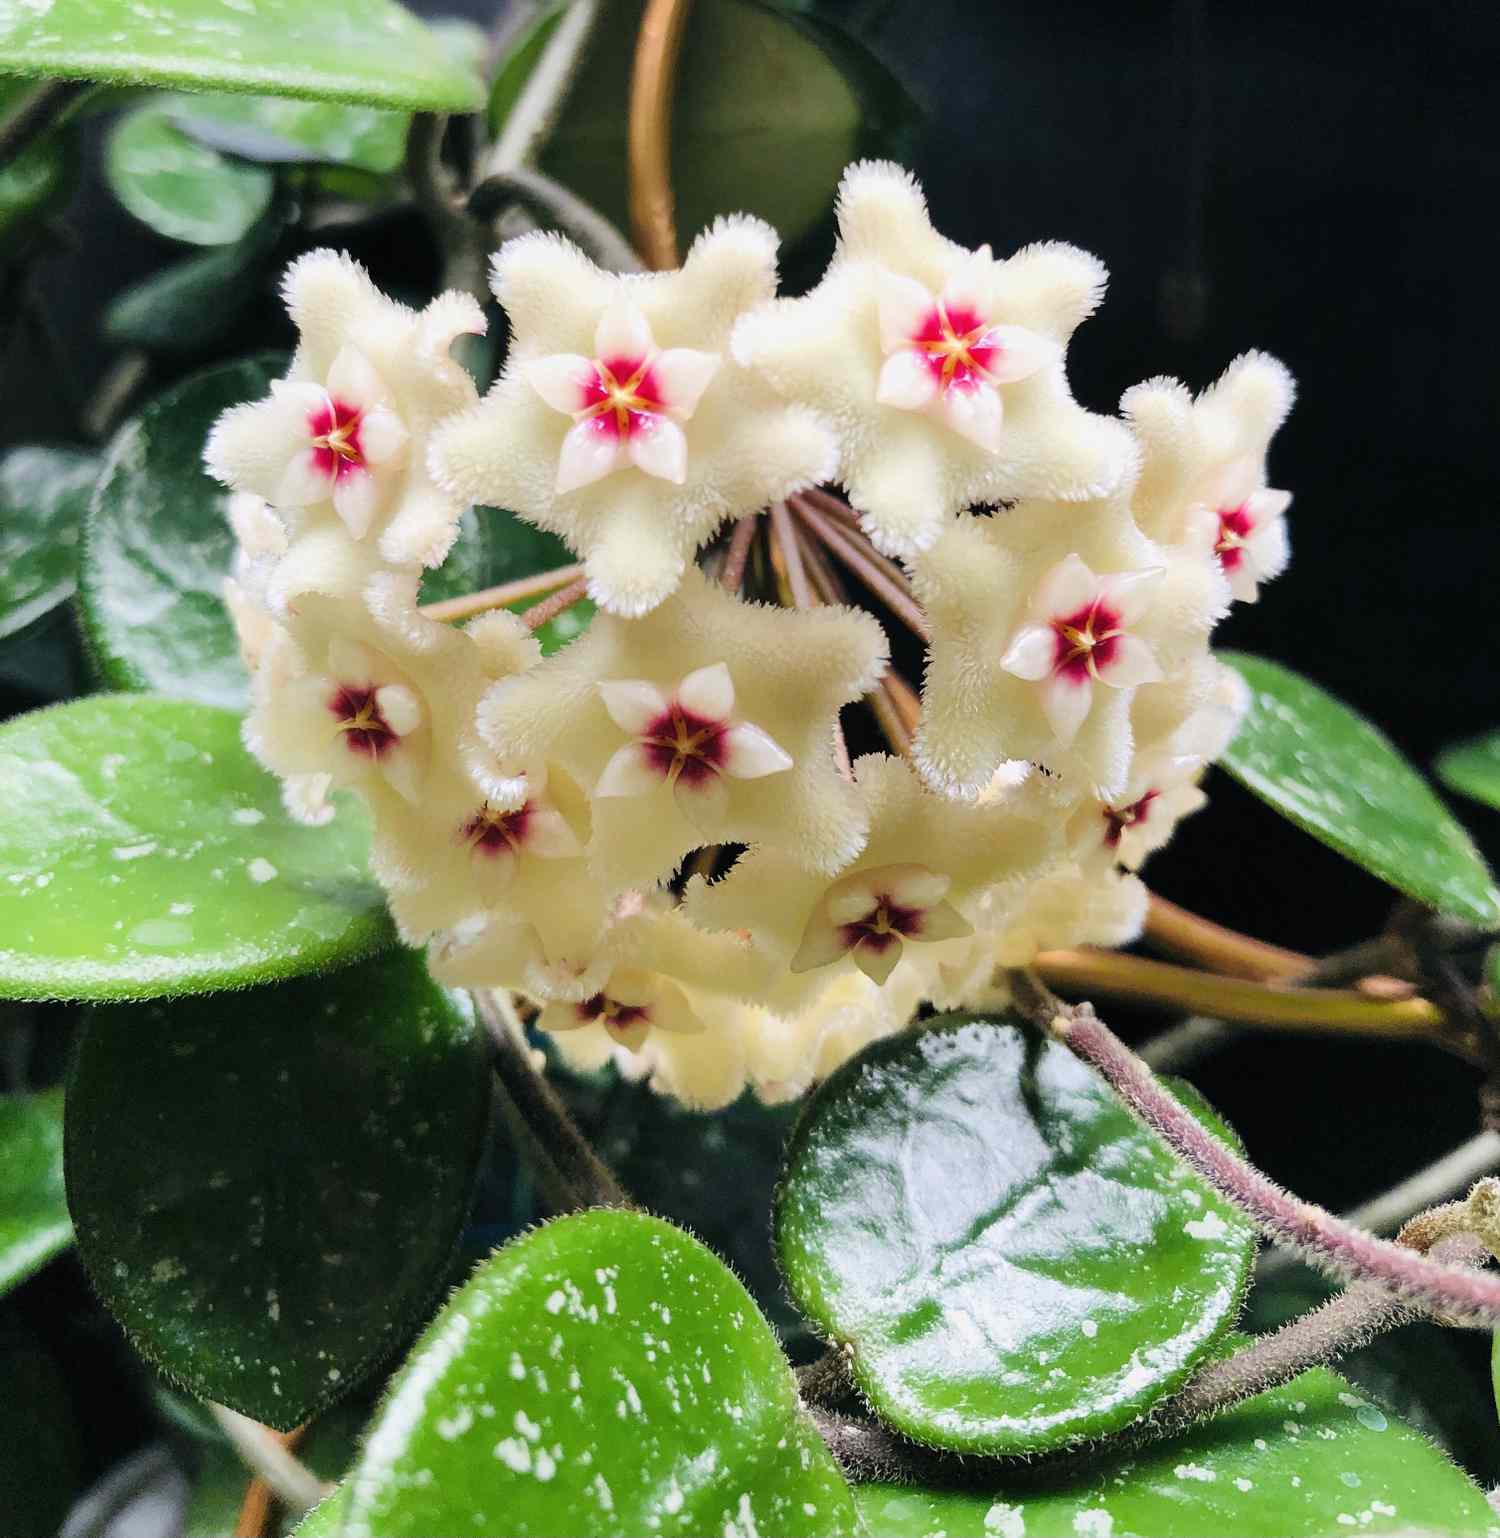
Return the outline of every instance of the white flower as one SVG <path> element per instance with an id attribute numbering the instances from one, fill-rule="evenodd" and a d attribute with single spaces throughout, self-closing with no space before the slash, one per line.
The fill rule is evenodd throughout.
<path id="1" fill-rule="evenodd" d="M 438 479 L 458 496 L 506 507 L 563 537 L 584 558 L 592 597 L 611 612 L 634 616 L 651 610 L 674 590 L 695 550 L 728 518 L 751 511 L 835 474 L 835 452 L 829 433 L 810 413 L 781 403 L 756 377 L 727 357 L 730 328 L 741 312 L 775 291 L 775 233 L 756 220 L 723 220 L 696 239 L 680 271 L 625 276 L 603 272 L 563 239 L 533 234 L 508 242 L 495 259 L 494 288 L 512 323 L 511 351 L 504 373 L 481 404 L 446 424 L 434 440 L 431 461 Z"/>
<path id="2" fill-rule="evenodd" d="M 1116 948 L 1138 939 L 1144 927 L 1149 894 L 1139 878 L 1094 861 L 1086 866 L 1063 867 L 1027 888 L 1023 902 L 995 940 L 995 962 L 1009 968 L 1031 965 L 1041 951 L 1089 945 Z"/>
<path id="3" fill-rule="evenodd" d="M 1206 765 L 1197 756 L 1173 756 L 1161 753 L 1138 753 L 1123 794 L 1109 801 L 1085 800 L 1069 822 L 1070 842 L 1081 862 L 1087 865 L 1092 857 L 1103 857 L 1135 872 L 1150 854 L 1167 844 L 1179 821 L 1205 806 L 1207 798 L 1197 784 Z"/>
<path id="4" fill-rule="evenodd" d="M 597 1027 L 615 1044 L 637 1052 L 651 1031 L 698 1033 L 704 1029 L 680 986 L 665 977 L 636 968 L 615 967 L 599 991 L 580 1001 L 556 1001 L 545 1006 L 537 1022 L 540 1028 L 555 1033 Z"/>
<path id="5" fill-rule="evenodd" d="M 227 485 L 253 493 L 295 520 L 299 531 L 316 525 L 325 511 L 333 513 L 356 541 L 376 534 L 384 560 L 398 566 L 433 565 L 442 560 L 452 542 L 464 504 L 434 484 L 425 467 L 425 437 L 437 421 L 472 403 L 476 395 L 468 376 L 447 352 L 457 335 L 484 331 L 483 317 L 475 301 L 458 293 L 443 294 L 418 313 L 381 295 L 360 266 L 343 254 L 320 249 L 298 259 L 288 270 L 283 291 L 301 341 L 287 373 L 264 401 L 233 408 L 220 418 L 204 451 L 208 470 Z"/>
<path id="6" fill-rule="evenodd" d="M 1217 557 L 1236 599 L 1254 603 L 1261 582 L 1280 573 L 1290 557 L 1284 516 L 1292 497 L 1266 485 L 1266 458 L 1270 440 L 1290 409 L 1296 391 L 1290 373 L 1277 360 L 1253 351 L 1235 360 L 1220 379 L 1194 400 L 1176 380 L 1154 379 L 1127 391 L 1121 404 L 1143 447 L 1143 464 L 1135 502 L 1136 517 L 1147 534 L 1166 543 L 1184 543 Z"/>
<path id="7" fill-rule="evenodd" d="M 1004 261 L 957 246 L 933 230 L 920 189 L 907 172 L 886 163 L 863 163 L 847 169 L 839 193 L 840 241 L 834 260 L 819 286 L 803 298 L 767 304 L 738 324 L 733 339 L 734 357 L 761 372 L 781 395 L 819 411 L 837 430 L 845 484 L 871 538 L 887 554 L 907 556 L 932 544 L 950 514 L 969 505 L 1035 495 L 1064 500 L 1102 496 L 1117 482 L 1130 461 L 1129 441 L 1117 425 L 1083 411 L 1070 397 L 1064 370 L 1064 349 L 1073 330 L 1097 305 L 1104 286 L 1104 270 L 1092 257 L 1065 245 L 1033 246 Z"/>

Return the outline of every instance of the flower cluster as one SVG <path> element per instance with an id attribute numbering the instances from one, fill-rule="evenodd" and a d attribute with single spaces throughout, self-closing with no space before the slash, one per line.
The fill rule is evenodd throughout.
<path id="1" fill-rule="evenodd" d="M 448 349 L 485 323 L 477 304 L 451 293 L 416 312 L 385 298 L 346 257 L 319 251 L 294 264 L 284 286 L 301 345 L 268 399 L 228 411 L 205 450 L 209 469 L 228 486 L 240 553 L 228 596 L 255 682 L 247 739 L 305 819 L 332 816 L 331 790 L 352 788 L 374 817 L 374 865 L 403 936 L 448 984 L 512 990 L 574 1064 L 618 1063 L 696 1106 L 724 1105 L 750 1083 L 766 1098 L 791 1097 L 930 1000 L 943 1008 L 994 1004 L 1003 970 L 1054 946 L 1127 943 L 1142 924 L 1146 895 L 1134 871 L 1204 799 L 1197 781 L 1234 732 L 1243 708 L 1237 677 L 1209 654 L 1213 625 L 1286 563 L 1285 494 L 1266 487 L 1266 446 L 1292 401 L 1290 376 L 1272 358 L 1248 353 L 1199 398 L 1164 378 L 1131 389 L 1114 419 L 1074 402 L 1064 368 L 1070 334 L 1100 301 L 1104 271 L 1067 245 L 1037 244 L 1003 260 L 938 235 L 914 180 L 893 165 L 861 164 L 844 176 L 833 265 L 805 297 L 777 299 L 774 232 L 748 217 L 718 222 L 671 273 L 609 274 L 555 235 L 523 235 L 495 256 L 493 284 L 511 331 L 505 369 L 482 400 Z M 510 508 L 575 550 L 599 613 L 581 638 L 544 659 L 525 617 L 502 607 L 456 627 L 422 610 L 418 589 L 474 502 Z M 914 731 L 890 734 L 895 753 L 848 759 L 841 712 L 868 697 L 891 709 L 887 635 L 873 612 L 841 603 L 835 555 L 877 596 L 894 593 L 927 637 L 927 667 Z M 744 596 L 745 519 L 769 542 L 757 579 L 781 605 Z"/>

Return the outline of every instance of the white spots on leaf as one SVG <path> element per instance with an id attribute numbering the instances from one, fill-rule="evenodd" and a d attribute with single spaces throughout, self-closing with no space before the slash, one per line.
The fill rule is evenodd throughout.
<path id="1" fill-rule="evenodd" d="M 246 867 L 247 874 L 252 882 L 258 885 L 263 884 L 275 879 L 279 873 L 276 867 L 269 861 L 261 857 L 256 857 L 250 861 Z"/>
<path id="2" fill-rule="evenodd" d="M 1113 1531 L 1113 1517 L 1102 1507 L 1078 1513 L 1073 1520 L 1073 1529 L 1078 1538 L 1111 1538 Z"/>
<path id="3" fill-rule="evenodd" d="M 992 1538 L 1025 1538 L 1026 1531 L 1023 1507 L 1005 1502 L 997 1502 L 989 1507 L 984 1517 L 984 1532 Z"/>
<path id="4" fill-rule="evenodd" d="M 662 1500 L 663 1509 L 670 1515 L 674 1515 L 681 1511 L 685 1498 L 682 1490 L 674 1476 L 670 1486 Z"/>
<path id="5" fill-rule="evenodd" d="M 526 1473 L 531 1471 L 531 1448 L 527 1442 L 517 1437 L 507 1437 L 496 1444 L 493 1455 L 515 1473 Z"/>
<path id="6" fill-rule="evenodd" d="M 1236 1489 L 1242 1493 L 1248 1493 L 1253 1487 L 1253 1481 L 1247 1478 L 1241 1477 L 1237 1477 L 1234 1482 Z"/>
<path id="7" fill-rule="evenodd" d="M 519 1353 L 512 1351 L 509 1362 L 509 1376 L 514 1380 L 520 1381 L 524 1379 L 526 1374 L 525 1364 Z"/>
<path id="8" fill-rule="evenodd" d="M 111 849 L 112 858 L 118 861 L 127 862 L 147 857 L 156 852 L 160 846 L 155 839 L 132 844 L 116 846 Z"/>
<path id="9" fill-rule="evenodd" d="M 566 1296 L 561 1289 L 557 1289 L 549 1294 L 544 1303 L 547 1312 L 554 1315 L 560 1312 L 567 1302 Z"/>
<path id="10" fill-rule="evenodd" d="M 517 1409 L 513 1421 L 514 1428 L 529 1441 L 534 1443 L 540 1440 L 541 1433 L 541 1426 L 529 1418 L 525 1411 Z"/>
<path id="11" fill-rule="evenodd" d="M 461 1404 L 452 1415 L 438 1418 L 435 1423 L 436 1432 L 444 1441 L 452 1441 L 467 1432 L 474 1423 L 474 1415 L 472 1410 L 467 1404 Z"/>
<path id="12" fill-rule="evenodd" d="M 1098 1323 L 1094 1320 L 1090 1318 L 1082 1321 L 1080 1327 L 1083 1335 L 1088 1338 L 1092 1339 L 1097 1337 L 1099 1328 Z"/>
<path id="13" fill-rule="evenodd" d="M 1174 1477 L 1178 1479 L 1208 1483 L 1214 1482 L 1217 1478 L 1216 1472 L 1203 1466 L 1192 1463 L 1178 1464 L 1174 1469 Z"/>
<path id="14" fill-rule="evenodd" d="M 1229 1232 L 1229 1228 L 1224 1220 L 1217 1212 L 1210 1210 L 1198 1219 L 1190 1220 L 1184 1224 L 1184 1232 L 1191 1237 L 1207 1241 L 1216 1241 L 1225 1238 Z"/>
<path id="15" fill-rule="evenodd" d="M 151 1273 L 152 1283 L 165 1284 L 179 1279 L 186 1275 L 186 1269 L 176 1257 L 164 1257 L 153 1265 Z"/>
<path id="16" fill-rule="evenodd" d="M 239 826 L 256 826 L 265 820 L 264 812 L 256 808 L 237 808 L 230 815 L 230 821 Z"/>

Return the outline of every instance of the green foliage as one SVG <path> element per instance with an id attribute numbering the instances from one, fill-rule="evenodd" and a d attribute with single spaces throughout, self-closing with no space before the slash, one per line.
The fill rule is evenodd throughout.
<path id="1" fill-rule="evenodd" d="M 509 1244 L 482 1266 L 442 1312 L 412 1353 L 375 1420 L 352 1480 L 345 1531 L 352 1535 L 549 1535 L 775 1533 L 779 1538 L 858 1531 L 850 1494 L 825 1447 L 799 1408 L 794 1381 L 771 1332 L 740 1283 L 710 1252 L 678 1228 L 640 1213 L 602 1209 L 557 1221 Z"/>
<path id="2" fill-rule="evenodd" d="M 1047 1450 L 1124 1427 L 1181 1384 L 1234 1319 L 1253 1255 L 1254 1230 L 1131 1117 L 1098 1076 L 1063 1047 L 1003 1021 L 951 1015 L 874 1046 L 834 1075 L 814 1098 L 792 1141 L 774 1220 L 778 1252 L 790 1289 L 826 1338 L 850 1348 L 855 1382 L 883 1419 L 917 1441 L 963 1451 L 1012 1454 Z M 1209 1112 L 1194 1110 L 1214 1133 L 1228 1136 Z"/>
<path id="3" fill-rule="evenodd" d="M 1249 714 L 1221 763 L 1252 792 L 1301 827 L 1403 893 L 1438 910 L 1486 927 L 1500 923 L 1500 894 L 1474 844 L 1425 781 L 1377 728 L 1312 682 L 1267 659 L 1221 650 L 1217 656 L 1238 669 L 1250 686 L 1253 698 Z"/>
<path id="4" fill-rule="evenodd" d="M 57 0 L 42 6 L 29 0 L 0 0 L 0 71 L 36 76 L 48 75 L 169 88 L 245 91 L 427 111 L 473 111 L 482 105 L 483 90 L 472 69 L 452 47 L 393 0 L 331 0 L 315 6 L 300 0 L 255 0 L 254 6 L 228 6 L 217 0 Z"/>
<path id="5" fill-rule="evenodd" d="M 407 114 L 361 106 L 264 96 L 216 94 L 167 97 L 162 101 L 177 128 L 199 144 L 234 158 L 266 164 L 321 164 L 350 167 L 381 175 L 395 171 L 402 161 L 409 118 Z"/>
<path id="6" fill-rule="evenodd" d="M 66 128 L 54 128 L 31 143 L 19 156 L 9 158 L 0 168 L 0 257 L 5 256 L 29 227 L 63 200 L 71 185 L 74 158 L 73 134 Z M 0 122 L 4 122 L 19 107 L 34 88 L 30 82 L 0 77 Z"/>
<path id="7" fill-rule="evenodd" d="M 0 1097 L 0 1295 L 27 1278 L 72 1241 L 72 1230 L 64 1187 L 63 1162 L 63 1094 L 59 1088 L 37 1094 Z"/>
<path id="8" fill-rule="evenodd" d="M 1476 739 L 1449 747 L 1439 757 L 1434 767 L 1438 779 L 1448 788 L 1490 807 L 1500 808 L 1500 731 Z"/>
<path id="9" fill-rule="evenodd" d="M 23 716 L 0 726 L 0 866 L 11 878 L 0 886 L 0 998 L 144 999 L 288 977 L 353 960 L 390 942 L 380 891 L 367 876 L 368 822 L 362 808 L 348 803 L 329 824 L 314 828 L 294 823 L 282 806 L 278 782 L 253 762 L 240 741 L 238 717 L 227 711 L 151 697 L 115 695 L 86 698 Z"/>
<path id="10" fill-rule="evenodd" d="M 83 1259 L 101 1296 L 144 1354 L 192 1392 L 287 1430 L 348 1391 L 418 1322 L 441 1283 L 466 1213 L 488 1118 L 487 1040 L 468 1009 L 430 980 L 421 957 L 397 950 L 357 968 L 250 994 L 96 1011 L 82 1035 L 68 1089 L 67 1180 Z"/>
<path id="11" fill-rule="evenodd" d="M 9 1318 L 0 1319 L 0 1431 L 0 1514 L 7 1538 L 50 1538 L 60 1528 L 82 1475 L 82 1456 L 69 1389 L 58 1365 L 46 1348 Z"/>
<path id="12" fill-rule="evenodd" d="M 988 1496 L 876 1484 L 855 1491 L 868 1528 L 884 1538 L 918 1538 L 944 1531 L 951 1538 L 1216 1538 L 1327 1538 L 1336 1533 L 1485 1535 L 1494 1521 L 1482 1493 L 1430 1444 L 1328 1372 L 1316 1369 L 1184 1436 L 1134 1451 L 1105 1455 L 1070 1477 L 1021 1479 Z"/>
<path id="13" fill-rule="evenodd" d="M 81 522 L 100 468 L 97 456 L 77 449 L 28 446 L 13 449 L 0 460 L 0 640 L 11 636 L 68 600 L 76 587 Z"/>

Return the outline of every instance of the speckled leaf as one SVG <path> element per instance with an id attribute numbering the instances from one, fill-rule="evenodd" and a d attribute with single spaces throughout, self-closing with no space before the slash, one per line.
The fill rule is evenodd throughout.
<path id="1" fill-rule="evenodd" d="M 103 1300 L 146 1356 L 194 1393 L 286 1430 L 350 1390 L 420 1316 L 443 1281 L 465 1215 L 487 1123 L 490 1088 L 485 1037 L 468 1010 L 430 980 L 420 956 L 399 949 L 357 968 L 253 993 L 94 1011 L 81 1038 L 68 1088 L 67 1176 L 82 1257 Z"/>
<path id="2" fill-rule="evenodd" d="M 483 88 L 472 70 L 439 38 L 394 0 L 327 0 L 314 6 L 301 0 L 83 0 L 0 0 L 0 70 L 30 75 L 49 75 L 198 90 L 226 89 L 434 111 L 473 111 L 483 104 Z"/>
<path id="3" fill-rule="evenodd" d="M 849 1345 L 857 1382 L 882 1418 L 916 1440 L 957 1450 L 1013 1454 L 1049 1449 L 1123 1427 L 1180 1384 L 1233 1320 L 1253 1258 L 1254 1230 L 1127 1113 L 1101 1079 L 1065 1049 L 1005 1021 L 950 1016 L 871 1047 L 819 1090 L 792 1139 L 774 1218 L 778 1255 L 791 1291 L 825 1338 Z M 1192 1107 L 1213 1131 L 1228 1136 L 1208 1112 Z"/>
<path id="4" fill-rule="evenodd" d="M 825 1447 L 800 1410 L 792 1375 L 769 1327 L 732 1273 L 696 1240 L 664 1221 L 633 1211 L 597 1210 L 557 1221 L 512 1242 L 479 1268 L 417 1344 L 376 1418 L 352 1480 L 346 1533 L 386 1538 L 507 1534 L 511 1538 L 629 1534 L 845 1534 L 858 1530 L 850 1493 Z"/>
<path id="5" fill-rule="evenodd" d="M 221 591 L 233 558 L 234 538 L 225 517 L 229 495 L 202 467 L 202 449 L 211 425 L 224 408 L 265 395 L 285 360 L 266 355 L 217 366 L 191 376 L 154 400 L 121 428 L 111 445 L 91 503 L 80 575 L 80 605 L 96 665 L 104 682 L 115 689 L 155 692 L 243 709 L 248 702 L 248 681 Z"/>
<path id="6" fill-rule="evenodd" d="M 343 1538 L 349 1530 L 347 1526 L 349 1509 L 350 1485 L 346 1482 L 340 1484 L 302 1519 L 292 1530 L 292 1538 Z"/>
<path id="7" fill-rule="evenodd" d="M 1249 1402 L 1185 1437 L 1096 1461 L 1070 1482 L 1048 1483 L 1044 1477 L 987 1495 L 872 1484 L 857 1488 L 856 1497 L 871 1532 L 888 1538 L 1073 1538 L 1328 1538 L 1341 1533 L 1461 1535 L 1476 1538 L 1495 1531 L 1495 1521 L 1480 1490 L 1430 1444 L 1325 1370 L 1316 1370 Z"/>
<path id="8" fill-rule="evenodd" d="M 0 1096 L 0 1295 L 26 1279 L 71 1242 L 72 1234 L 63 1181 L 63 1094 L 60 1088 L 32 1095 Z"/>
<path id="9" fill-rule="evenodd" d="M 271 202 L 275 179 L 265 168 L 229 159 L 185 135 L 173 122 L 167 101 L 154 100 L 122 117 L 109 137 L 104 167 L 111 190 L 131 213 L 162 236 L 206 247 L 227 244 L 242 238 L 262 216 Z"/>
<path id="10" fill-rule="evenodd" d="M 1484 926 L 1500 923 L 1500 895 L 1479 852 L 1433 791 L 1382 732 L 1317 685 L 1268 659 L 1222 650 L 1218 655 L 1242 673 L 1253 693 L 1249 714 L 1220 763 L 1246 787 L 1292 821 L 1401 892 L 1436 909 Z"/>
<path id="11" fill-rule="evenodd" d="M 360 806 L 344 798 L 333 822 L 313 829 L 293 822 L 282 808 L 278 782 L 252 760 L 240 741 L 238 718 L 230 711 L 144 696 L 100 695 L 20 716 L 0 728 L 0 871 L 0 997 L 109 1000 L 156 997 L 290 977 L 352 960 L 390 943 L 390 928 L 379 889 L 367 876 L 368 822 Z"/>
<path id="12" fill-rule="evenodd" d="M 29 446 L 13 449 L 0 460 L 0 638 L 14 634 L 71 597 L 76 585 L 80 526 L 99 468 L 98 456 L 77 449 Z"/>
<path id="13" fill-rule="evenodd" d="M 1434 767 L 1438 779 L 1449 789 L 1491 807 L 1500 808 L 1500 732 L 1494 732 L 1483 737 L 1447 748 L 1439 757 Z"/>

